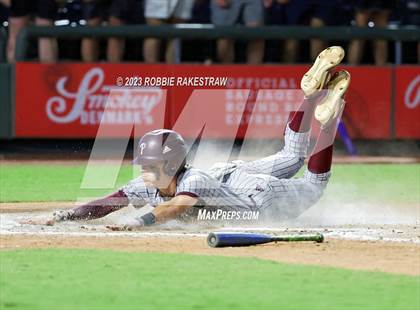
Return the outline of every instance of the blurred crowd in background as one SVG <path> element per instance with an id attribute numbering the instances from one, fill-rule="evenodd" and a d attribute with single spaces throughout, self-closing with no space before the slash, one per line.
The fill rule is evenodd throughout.
<path id="1" fill-rule="evenodd" d="M 420 0 L 249 0 L 30 0 L 0 0 L 0 24 L 8 31 L 7 58 L 10 63 L 15 62 L 15 47 L 17 34 L 25 26 L 29 24 L 82 27 L 86 25 L 93 26 L 135 24 L 159 25 L 164 24 L 192 23 L 222 25 L 226 26 L 240 24 L 250 27 L 258 27 L 264 25 L 307 25 L 313 27 L 320 27 L 333 25 L 371 27 L 403 26 L 407 25 L 420 26 Z M 255 40 L 246 42 L 221 39 L 215 41 L 201 40 L 162 40 L 151 38 L 142 40 L 115 38 L 104 40 L 85 38 L 81 40 L 42 38 L 32 43 L 29 57 L 44 62 L 54 62 L 60 60 L 72 60 L 88 62 L 105 61 L 109 62 L 138 61 L 149 63 L 165 62 L 244 63 L 256 64 L 263 63 L 301 63 L 310 62 L 326 45 L 341 44 L 347 48 L 347 63 L 352 64 L 370 64 L 383 65 L 393 62 L 393 43 L 381 40 L 367 42 L 360 40 L 327 42 L 320 40 Z M 406 41 L 403 45 L 403 63 L 416 63 L 420 61 L 420 43 Z"/>

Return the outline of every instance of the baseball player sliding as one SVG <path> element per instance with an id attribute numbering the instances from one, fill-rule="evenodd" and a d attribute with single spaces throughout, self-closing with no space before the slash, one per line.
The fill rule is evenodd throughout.
<path id="1" fill-rule="evenodd" d="M 188 215 L 195 215 L 204 210 L 211 212 L 218 210 L 237 212 L 259 211 L 259 218 L 275 220 L 296 217 L 318 201 L 329 180 L 332 160 L 333 145 L 337 124 L 345 105 L 343 98 L 350 82 L 350 74 L 344 70 L 332 74 L 331 69 L 338 65 L 344 57 L 344 49 L 334 45 L 321 52 L 313 65 L 301 80 L 301 87 L 305 96 L 299 110 L 293 113 L 285 131 L 285 145 L 282 150 L 271 156 L 250 162 L 236 161 L 223 164 L 217 164 L 206 172 L 186 165 L 187 147 L 182 136 L 173 130 L 159 129 L 146 133 L 139 142 L 137 155 L 135 162 L 141 166 L 141 176 L 133 180 L 116 192 L 104 198 L 93 201 L 73 209 L 58 211 L 54 213 L 49 223 L 74 220 L 87 220 L 103 217 L 132 203 L 135 207 L 154 206 L 153 211 L 132 219 L 123 225 L 108 227 L 114 230 L 132 230 Z M 313 115 L 322 125 L 315 149 L 310 157 L 303 178 L 292 178 L 304 164 L 309 142 L 311 122 Z"/>

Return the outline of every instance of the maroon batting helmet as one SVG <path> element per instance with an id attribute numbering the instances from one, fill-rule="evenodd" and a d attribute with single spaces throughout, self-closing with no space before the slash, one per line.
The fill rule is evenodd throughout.
<path id="1" fill-rule="evenodd" d="M 153 165 L 159 163 L 164 163 L 164 169 L 165 173 L 172 176 L 177 174 L 178 171 L 186 166 L 187 148 L 184 140 L 181 135 L 174 131 L 166 129 L 157 129 L 159 130 L 154 130 L 147 133 L 141 138 L 138 144 L 137 156 L 134 161 L 135 164 L 146 165 Z"/>

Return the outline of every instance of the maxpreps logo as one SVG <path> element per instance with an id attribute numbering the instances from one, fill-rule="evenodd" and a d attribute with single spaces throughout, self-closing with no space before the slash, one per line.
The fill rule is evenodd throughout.
<path id="1" fill-rule="evenodd" d="M 116 124 L 120 125 L 129 124 L 137 124 L 152 125 L 154 122 L 151 112 L 162 100 L 162 90 L 157 88 L 133 88 L 117 87 L 110 85 L 104 85 L 104 71 L 100 68 L 93 68 L 86 73 L 80 83 L 76 92 L 71 92 L 66 89 L 66 84 L 68 77 L 64 76 L 59 78 L 56 84 L 56 90 L 59 95 L 49 98 L 46 103 L 46 114 L 51 121 L 62 124 L 78 121 L 83 125 L 95 125 L 100 123 L 107 124 Z"/>
<path id="2" fill-rule="evenodd" d="M 231 211 L 233 210 L 228 211 L 219 209 L 215 210 L 200 209 L 197 216 L 197 220 L 211 221 L 226 220 L 258 220 L 259 216 L 259 211 Z"/>

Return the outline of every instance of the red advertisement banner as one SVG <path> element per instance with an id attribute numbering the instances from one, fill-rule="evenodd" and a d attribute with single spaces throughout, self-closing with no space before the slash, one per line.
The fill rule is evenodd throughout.
<path id="1" fill-rule="evenodd" d="M 112 137 L 126 137 L 135 124 L 138 135 L 155 128 L 176 126 L 186 137 L 194 138 L 204 126 L 207 138 L 231 138 L 235 136 L 260 139 L 280 137 L 282 133 L 290 112 L 296 109 L 303 97 L 299 89 L 300 79 L 309 66 L 258 66 L 236 65 L 224 66 L 182 65 L 106 64 L 57 64 L 17 63 L 16 68 L 16 107 L 15 132 L 17 137 L 78 138 L 94 138 L 98 132 L 100 120 L 106 129 L 100 130 L 102 135 Z M 352 138 L 390 138 L 391 104 L 391 68 L 352 67 L 347 69 L 352 75 L 352 83 L 346 99 L 347 103 L 344 119 Z M 121 83 L 127 87 L 117 87 Z M 157 82 L 164 86 L 156 87 Z"/>
<path id="2" fill-rule="evenodd" d="M 396 69 L 396 95 L 395 118 L 395 132 L 397 138 L 413 138 L 420 139 L 420 66 L 414 66 L 406 67 L 402 66 L 397 68 Z"/>
<path id="3" fill-rule="evenodd" d="M 123 73 L 127 76 L 136 76 L 139 69 L 129 65 L 120 66 L 108 65 L 65 64 L 50 65 L 31 63 L 18 63 L 15 70 L 16 80 L 16 110 L 15 131 L 16 137 L 79 138 L 94 138 L 97 134 L 101 119 L 105 126 L 102 131 L 106 137 L 125 137 L 130 134 L 134 123 L 145 131 L 155 129 L 157 125 L 162 126 L 165 113 L 166 93 L 158 89 L 146 88 L 132 88 L 127 92 L 128 88 L 116 87 L 116 79 Z M 108 103 L 108 108 L 105 114 L 104 109 Z"/>

